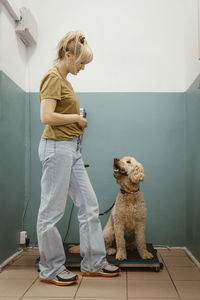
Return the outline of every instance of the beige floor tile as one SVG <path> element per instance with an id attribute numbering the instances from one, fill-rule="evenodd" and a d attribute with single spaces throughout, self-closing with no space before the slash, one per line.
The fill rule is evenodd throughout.
<path id="1" fill-rule="evenodd" d="M 33 282 L 33 280 L 29 279 L 17 279 L 13 280 L 7 279 L 0 279 L 0 296 L 3 297 L 13 297 L 22 296 L 29 287 Z"/>
<path id="2" fill-rule="evenodd" d="M 180 249 L 164 249 L 162 250 L 158 250 L 158 253 L 162 255 L 160 256 L 167 257 L 165 256 L 169 257 L 170 255 L 170 257 L 179 256 L 177 257 L 183 256 L 187 256 L 186 252 L 184 250 Z"/>
<path id="3" fill-rule="evenodd" d="M 1 278 L 8 279 L 35 279 L 38 277 L 38 273 L 35 267 L 30 266 L 15 266 L 11 265 L 3 270 L 0 274 L 0 280 Z"/>
<path id="4" fill-rule="evenodd" d="M 168 270 L 172 278 L 172 280 L 190 280 L 188 281 L 195 280 L 200 280 L 200 271 L 195 267 L 169 267 Z"/>
<path id="5" fill-rule="evenodd" d="M 129 280 L 128 283 L 128 296 L 129 298 L 133 297 L 138 298 L 136 297 L 143 298 L 147 297 L 146 298 L 161 299 L 166 297 L 167 298 L 178 298 L 178 295 L 171 281 L 165 280 L 165 281 L 145 280 L 141 281 L 137 280 Z"/>
<path id="6" fill-rule="evenodd" d="M 189 266 L 191 267 L 193 266 L 194 268 L 194 264 L 187 256 L 183 257 L 185 256 L 180 257 L 176 256 L 178 257 L 163 257 L 164 263 L 165 263 L 167 267 L 185 267 Z"/>
<path id="7" fill-rule="evenodd" d="M 162 262 L 163 264 L 163 259 L 160 253 L 158 252 L 157 251 L 157 255 L 159 262 Z"/>
<path id="8" fill-rule="evenodd" d="M 55 297 L 56 298 L 52 297 L 54 298 L 50 297 L 36 297 L 38 298 L 32 297 L 24 297 L 21 299 L 19 300 L 72 300 L 75 298 L 71 297 L 69 299 L 67 295 L 65 298 Z M 4 300 L 8 300 L 6 299 L 8 298 L 4 299 Z"/>
<path id="9" fill-rule="evenodd" d="M 83 278 L 83 279 L 77 293 L 76 298 L 83 298 L 81 297 L 89 298 L 94 297 L 101 298 L 106 297 L 115 298 L 120 298 L 121 300 L 125 300 L 126 298 L 126 281 L 124 280 L 118 280 L 111 278 L 101 278 L 101 280 L 96 279 L 92 280 L 88 280 L 87 278 Z"/>
<path id="10" fill-rule="evenodd" d="M 82 298 L 77 298 L 76 296 L 75 300 L 115 300 L 113 299 L 117 300 L 121 300 L 126 299 L 126 297 L 124 298 L 119 298 L 113 297 L 115 298 L 108 297 L 110 298 L 105 297 L 101 298 L 103 297 L 99 298 L 94 297 L 84 298 L 80 297 Z M 142 300 L 141 297 L 140 300 Z M 35 300 L 37 300 L 36 298 Z"/>
<path id="11" fill-rule="evenodd" d="M 16 265 L 16 266 L 18 265 L 31 266 L 35 266 L 35 262 L 38 257 L 37 255 L 24 255 L 18 259 L 12 264 L 13 266 Z"/>
<path id="12" fill-rule="evenodd" d="M 136 297 L 132 298 L 134 297 L 129 297 L 128 300 L 154 300 L 154 298 L 134 298 Z M 180 298 L 158 298 L 161 300 L 180 300 Z"/>
<path id="13" fill-rule="evenodd" d="M 181 298 L 200 298 L 200 281 L 174 281 L 174 282 L 179 293 Z"/>
<path id="14" fill-rule="evenodd" d="M 18 300 L 22 297 L 6 297 L 5 299 L 4 295 L 2 298 L 0 295 L 0 300 Z"/>
<path id="15" fill-rule="evenodd" d="M 159 280 L 171 280 L 170 277 L 168 273 L 165 269 L 163 269 L 159 272 L 156 272 L 152 270 L 139 270 L 141 271 L 134 269 L 127 271 L 127 276 L 128 280 L 146 280 L 150 279 Z"/>
<path id="16" fill-rule="evenodd" d="M 34 247 L 32 248 L 25 248 L 23 252 L 23 255 L 37 255 L 39 258 L 39 252 L 38 248 Z"/>
<path id="17" fill-rule="evenodd" d="M 35 297 L 70 297 L 74 297 L 79 285 L 79 282 L 69 286 L 55 286 L 57 285 L 43 283 L 38 280 L 31 286 L 31 287 L 24 296 L 24 298 Z"/>

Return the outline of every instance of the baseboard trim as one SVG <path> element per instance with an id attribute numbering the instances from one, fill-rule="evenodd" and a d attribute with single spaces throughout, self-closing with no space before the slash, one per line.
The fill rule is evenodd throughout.
<path id="1" fill-rule="evenodd" d="M 1 264 L 0 265 L 0 272 L 2 272 L 3 268 L 10 263 L 16 259 L 23 251 L 23 249 L 22 249 L 18 251 L 11 256 L 7 259 Z"/>
<path id="2" fill-rule="evenodd" d="M 187 247 L 183 247 L 188 256 L 189 256 L 194 263 L 199 269 L 200 271 L 200 262 L 195 258 L 190 250 L 189 251 Z"/>

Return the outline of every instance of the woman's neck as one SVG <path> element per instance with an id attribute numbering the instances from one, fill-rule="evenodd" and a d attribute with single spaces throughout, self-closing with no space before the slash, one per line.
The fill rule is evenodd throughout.
<path id="1" fill-rule="evenodd" d="M 55 66 L 60 74 L 65 80 L 69 72 L 66 70 L 66 65 L 61 62 L 59 62 L 55 64 Z"/>

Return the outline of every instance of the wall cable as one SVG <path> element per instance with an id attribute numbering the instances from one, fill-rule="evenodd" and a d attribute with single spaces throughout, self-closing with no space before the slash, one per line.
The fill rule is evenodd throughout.
<path id="1" fill-rule="evenodd" d="M 30 73 L 29 62 L 27 65 L 27 71 L 28 85 L 27 83 L 28 91 L 28 95 L 25 99 L 26 103 L 25 108 L 26 106 L 25 112 L 25 199 L 25 203 L 23 212 L 22 217 L 22 230 L 24 230 L 24 222 L 28 207 L 30 202 L 31 196 L 31 112 L 30 105 L 31 107 L 30 98 Z M 28 61 L 28 48 L 27 50 L 27 63 Z M 28 127 L 27 129 L 26 127 L 27 125 Z"/>

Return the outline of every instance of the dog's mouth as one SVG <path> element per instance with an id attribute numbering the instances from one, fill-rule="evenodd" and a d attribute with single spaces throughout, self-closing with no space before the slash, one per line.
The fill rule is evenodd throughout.
<path id="1" fill-rule="evenodd" d="M 114 175 L 123 175 L 127 176 L 128 175 L 126 171 L 120 164 L 120 159 L 116 158 L 115 158 L 113 163 Z"/>
<path id="2" fill-rule="evenodd" d="M 123 169 L 118 168 L 114 168 L 114 174 L 120 174 L 126 176 L 128 175 L 126 171 Z"/>

